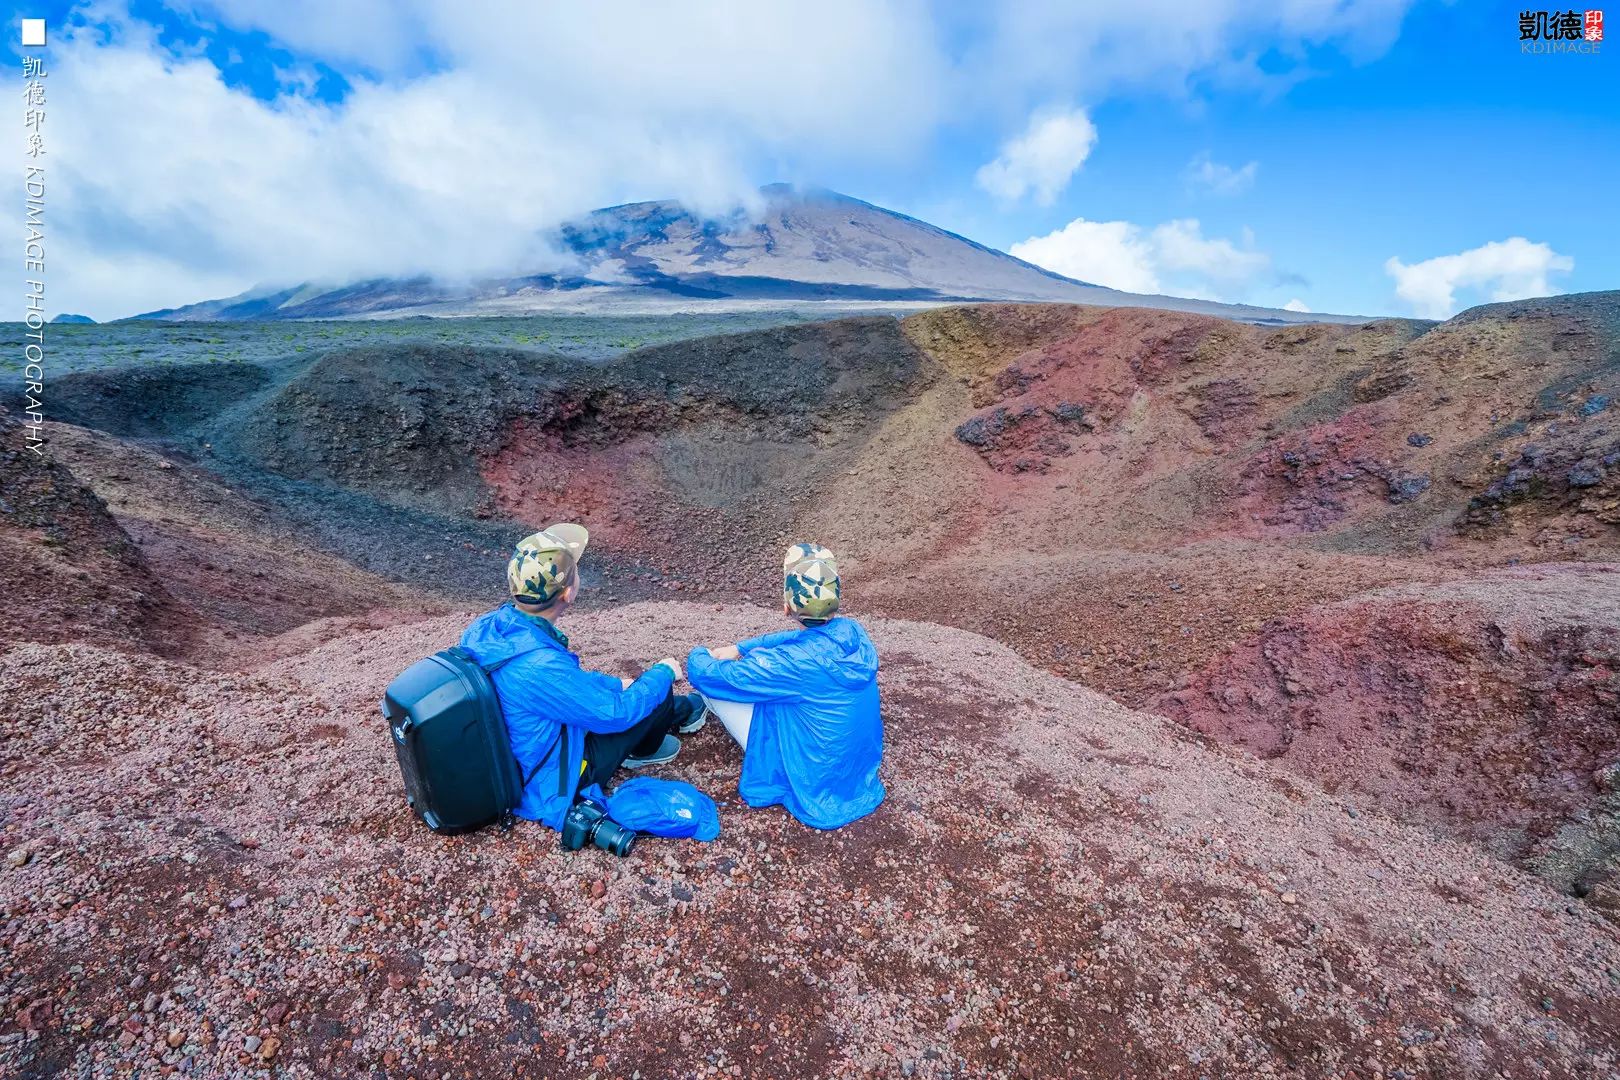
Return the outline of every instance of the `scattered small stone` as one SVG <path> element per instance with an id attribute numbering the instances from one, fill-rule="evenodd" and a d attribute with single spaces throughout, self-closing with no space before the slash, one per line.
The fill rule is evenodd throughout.
<path id="1" fill-rule="evenodd" d="M 26 847 L 19 847 L 9 852 L 6 859 L 8 865 L 13 868 L 19 868 L 27 864 L 32 859 L 32 852 Z"/>
<path id="2" fill-rule="evenodd" d="M 249 1035 L 244 1041 L 244 1049 L 251 1054 L 256 1053 L 260 1048 L 262 1041 L 260 1037 L 256 1035 Z"/>

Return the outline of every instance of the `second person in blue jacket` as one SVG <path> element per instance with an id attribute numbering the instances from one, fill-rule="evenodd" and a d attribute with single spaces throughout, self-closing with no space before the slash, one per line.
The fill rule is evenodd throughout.
<path id="1" fill-rule="evenodd" d="M 883 739 L 877 680 L 878 658 L 871 640 L 857 621 L 837 615 L 842 589 L 833 552 L 815 544 L 794 544 L 784 556 L 784 614 L 799 620 L 800 628 L 765 635 L 725 647 L 693 649 L 688 659 L 686 676 L 745 750 L 738 791 L 750 806 L 782 805 L 803 823 L 821 829 L 835 829 L 874 811 L 886 794 L 879 776 Z"/>

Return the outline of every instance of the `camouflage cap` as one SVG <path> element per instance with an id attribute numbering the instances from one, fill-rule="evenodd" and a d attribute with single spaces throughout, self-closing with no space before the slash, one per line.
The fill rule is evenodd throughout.
<path id="1" fill-rule="evenodd" d="M 802 619 L 829 619 L 837 612 L 841 594 L 840 581 L 835 557 L 831 551 L 816 544 L 798 543 L 788 548 L 783 559 L 784 583 L 784 600 L 791 613 Z"/>
<path id="2" fill-rule="evenodd" d="M 507 573 L 509 591 L 515 601 L 536 605 L 548 605 L 558 597 L 575 578 L 578 562 L 588 543 L 588 531 L 580 525 L 569 523 L 558 523 L 524 538 L 518 542 L 508 564 Z"/>

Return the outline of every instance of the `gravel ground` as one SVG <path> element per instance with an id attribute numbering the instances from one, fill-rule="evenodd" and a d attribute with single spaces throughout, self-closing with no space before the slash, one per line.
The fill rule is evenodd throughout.
<path id="1" fill-rule="evenodd" d="M 746 811 L 734 797 L 738 754 L 718 728 L 697 734 L 669 771 L 718 797 L 724 832 L 716 843 L 647 841 L 622 862 L 599 852 L 564 855 L 543 828 L 441 840 L 408 818 L 376 704 L 389 678 L 415 658 L 452 641 L 464 619 L 455 615 L 355 632 L 338 622 L 265 647 L 276 659 L 245 673 L 210 672 L 90 645 L 15 644 L 0 656 L 0 929 L 0 1075 L 591 1076 L 1613 1076 L 1620 1057 L 1620 930 L 1531 877 L 1468 847 L 1353 809 L 1302 781 L 1031 667 L 1005 647 L 960 629 L 870 619 L 882 657 L 889 799 L 876 814 L 834 834 L 813 832 L 777 810 Z M 778 616 L 753 606 L 641 603 L 573 618 L 566 627 L 593 664 L 625 674 L 677 648 L 776 627 Z"/>

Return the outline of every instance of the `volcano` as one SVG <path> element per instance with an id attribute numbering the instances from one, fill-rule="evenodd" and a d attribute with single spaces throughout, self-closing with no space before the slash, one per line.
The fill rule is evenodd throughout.
<path id="1" fill-rule="evenodd" d="M 188 321 L 529 314 L 547 312 L 658 313 L 672 310 L 815 306 L 919 306 L 962 301 L 1037 301 L 1171 309 L 1257 323 L 1358 322 L 1362 319 L 1165 296 L 1132 294 L 1065 277 L 922 221 L 839 193 L 775 184 L 762 189 L 759 210 L 718 219 L 706 218 L 672 200 L 639 202 L 598 210 L 543 239 L 559 254 L 556 266 L 525 275 L 452 286 L 427 277 L 373 279 L 336 285 L 307 282 L 287 287 L 258 288 L 235 296 L 142 314 L 141 319 Z"/>
<path id="2" fill-rule="evenodd" d="M 508 319 L 498 339 L 473 320 L 393 323 L 394 341 L 359 322 L 189 328 L 126 323 L 83 328 L 80 366 L 53 379 L 44 453 L 0 452 L 0 580 L 17 613 L 0 630 L 0 1075 L 747 1077 L 1529 1077 L 1614 1076 L 1620 1037 L 1620 292 L 1485 305 L 1446 321 L 1266 326 L 1144 307 L 990 304 L 798 322 L 579 353 L 570 337 L 627 334 L 632 319 Z M 723 825 L 716 841 L 646 841 L 625 858 L 562 852 L 544 827 L 440 838 L 411 817 L 377 704 L 392 678 L 500 600 L 511 540 L 555 519 L 590 524 L 581 603 L 564 626 L 589 667 L 630 676 L 656 657 L 778 629 L 781 548 L 811 538 L 839 553 L 846 610 L 868 626 L 881 658 L 887 800 L 848 828 L 824 833 L 737 799 L 738 749 L 711 724 L 663 772 L 714 795 Z M 590 243 L 608 259 L 627 249 L 606 221 Z"/>

